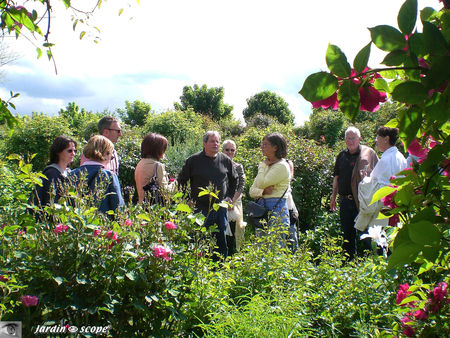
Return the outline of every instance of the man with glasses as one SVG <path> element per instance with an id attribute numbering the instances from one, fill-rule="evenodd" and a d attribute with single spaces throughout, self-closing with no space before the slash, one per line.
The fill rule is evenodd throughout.
<path id="1" fill-rule="evenodd" d="M 336 198 L 339 194 L 339 207 L 341 227 L 344 240 L 343 248 L 348 255 L 351 260 L 356 253 L 356 238 L 355 219 L 358 214 L 359 203 L 358 202 L 358 185 L 365 175 L 369 175 L 378 161 L 378 157 L 373 149 L 360 144 L 361 138 L 360 131 L 355 127 L 349 127 L 345 132 L 345 141 L 347 148 L 339 153 L 336 159 L 333 173 L 334 179 L 330 207 L 331 211 L 336 211 Z M 370 239 L 363 241 L 364 249 L 371 250 Z"/>
<path id="2" fill-rule="evenodd" d="M 98 123 L 98 130 L 100 135 L 104 136 L 110 140 L 114 145 L 122 134 L 120 122 L 117 118 L 109 116 L 104 116 Z M 109 164 L 105 168 L 112 171 L 117 175 L 119 170 L 119 156 L 114 148 L 113 155 Z M 80 166 L 81 165 L 88 160 L 82 155 L 81 160 Z"/>

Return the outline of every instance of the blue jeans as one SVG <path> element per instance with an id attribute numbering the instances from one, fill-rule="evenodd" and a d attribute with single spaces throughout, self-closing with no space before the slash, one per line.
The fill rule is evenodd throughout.
<path id="1" fill-rule="evenodd" d="M 284 232 L 282 235 L 282 239 L 287 240 L 288 238 L 294 248 L 296 248 L 296 239 L 297 239 L 295 226 L 291 227 L 289 213 L 286 199 L 284 198 L 281 199 L 277 198 L 267 198 L 265 199 L 260 199 L 257 203 L 266 207 L 267 209 L 272 210 L 270 218 L 268 224 L 269 229 L 273 228 L 275 227 Z M 257 235 L 264 235 L 264 230 L 258 229 Z M 289 235 L 286 234 L 289 233 Z"/>
<path id="2" fill-rule="evenodd" d="M 362 234 L 354 228 L 355 223 L 355 219 L 358 214 L 358 209 L 357 209 L 355 201 L 350 199 L 341 197 L 339 201 L 340 209 L 340 216 L 341 228 L 343 235 L 344 240 L 343 247 L 344 251 L 348 254 L 350 259 L 353 259 L 356 254 L 356 239 L 358 233 L 358 237 Z M 371 250 L 371 243 L 370 238 L 362 240 L 363 244 L 365 250 Z"/>
<path id="3" fill-rule="evenodd" d="M 216 224 L 219 230 L 214 233 L 216 239 L 218 248 L 213 251 L 218 253 L 225 258 L 226 258 L 228 254 L 228 250 L 225 232 L 227 227 L 228 221 L 227 209 L 220 207 L 217 211 L 211 210 L 208 216 L 208 211 L 201 211 L 204 216 L 208 218 L 205 219 L 204 226 L 207 228 L 212 225 Z M 213 260 L 218 260 L 217 254 L 213 256 Z"/>

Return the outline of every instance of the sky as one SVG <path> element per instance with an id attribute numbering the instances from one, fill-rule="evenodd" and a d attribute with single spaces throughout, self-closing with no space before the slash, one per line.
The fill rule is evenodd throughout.
<path id="1" fill-rule="evenodd" d="M 99 28 L 101 33 L 91 29 L 80 41 L 81 24 L 73 31 L 71 19 L 72 13 L 56 2 L 52 2 L 53 9 L 50 40 L 55 44 L 53 51 L 56 66 L 43 55 L 39 60 L 32 42 L 22 39 L 6 38 L 7 48 L 18 56 L 16 61 L 1 68 L 0 95 L 4 99 L 9 97 L 9 90 L 21 95 L 13 101 L 20 115 L 39 111 L 51 116 L 72 102 L 89 111 L 101 112 L 107 109 L 111 112 L 125 107 L 125 101 L 139 100 L 150 104 L 155 113 L 173 109 L 173 103 L 179 101 L 184 86 L 203 85 L 224 88 L 224 103 L 232 105 L 235 118 L 243 120 L 242 111 L 247 105 L 246 99 L 264 90 L 274 91 L 286 101 L 295 117 L 295 125 L 302 125 L 311 113 L 311 105 L 298 92 L 307 76 L 318 71 L 326 70 L 325 53 L 329 43 L 340 47 L 351 65 L 358 51 L 370 41 L 369 27 L 384 24 L 397 26 L 397 14 L 403 2 L 396 0 L 317 0 L 313 1 L 297 0 L 268 1 L 264 0 L 166 0 L 114 1 L 103 1 L 102 8 L 89 19 L 90 24 Z M 369 66 L 376 67 L 382 60 L 384 55 L 373 46 Z M 419 0 L 419 9 L 428 6 L 438 9 L 442 7 L 437 0 Z M 87 0 L 72 0 L 72 4 L 81 3 L 83 7 Z M 99 37 L 98 43 L 94 43 L 95 36 Z M 120 8 L 125 9 L 119 17 Z"/>

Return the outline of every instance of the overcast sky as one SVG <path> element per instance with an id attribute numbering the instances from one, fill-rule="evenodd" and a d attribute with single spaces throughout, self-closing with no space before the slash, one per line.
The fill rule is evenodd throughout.
<path id="1" fill-rule="evenodd" d="M 151 104 L 153 110 L 158 112 L 173 108 L 173 103 L 178 101 L 184 86 L 197 84 L 225 88 L 224 102 L 234 106 L 234 117 L 242 119 L 242 111 L 246 106 L 246 99 L 261 91 L 271 90 L 285 99 L 294 115 L 296 124 L 301 126 L 311 112 L 311 105 L 298 94 L 306 77 L 315 71 L 326 70 L 325 53 L 329 42 L 343 49 L 351 65 L 355 54 L 370 41 L 368 27 L 384 24 L 396 25 L 397 13 L 403 1 L 391 0 L 318 0 L 314 1 L 294 0 L 230 0 L 226 1 L 206 0 L 140 0 L 140 4 L 130 0 L 131 7 L 126 6 L 122 15 L 118 16 L 119 9 L 126 1 L 103 1 L 102 9 L 93 16 L 92 24 L 101 28 L 99 44 L 95 44 L 88 33 L 80 42 L 80 30 L 73 32 L 69 13 L 57 3 L 51 3 L 54 7 L 50 38 L 56 45 L 53 49 L 58 73 L 55 74 L 54 65 L 44 56 L 37 60 L 35 49 L 29 42 L 7 39 L 8 48 L 21 56 L 14 64 L 3 67 L 0 89 L 1 98 L 7 98 L 10 90 L 20 93 L 20 97 L 14 100 L 18 113 L 43 112 L 50 115 L 74 101 L 81 107 L 94 112 L 124 108 L 126 101 L 140 100 Z M 428 6 L 438 9 L 442 7 L 437 0 L 419 0 L 419 9 Z M 369 65 L 376 66 L 382 59 L 384 54 L 375 52 L 376 48 L 372 47 L 372 55 Z"/>

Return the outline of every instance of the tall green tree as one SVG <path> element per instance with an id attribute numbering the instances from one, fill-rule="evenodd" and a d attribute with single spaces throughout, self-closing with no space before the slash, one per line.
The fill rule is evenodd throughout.
<path id="1" fill-rule="evenodd" d="M 125 109 L 117 109 L 118 114 L 125 123 L 131 126 L 143 126 L 146 122 L 148 115 L 151 114 L 151 105 L 147 103 L 136 100 L 133 102 L 129 102 L 127 99 Z"/>
<path id="2" fill-rule="evenodd" d="M 294 116 L 290 110 L 286 101 L 280 96 L 273 92 L 269 91 L 265 91 L 258 93 L 247 100 L 247 107 L 243 111 L 244 120 L 248 121 L 252 117 L 257 114 L 262 114 L 270 116 L 276 118 L 280 123 L 285 124 L 293 124 L 294 120 Z"/>
<path id="3" fill-rule="evenodd" d="M 81 108 L 74 102 L 70 102 L 65 108 L 61 109 L 58 113 L 61 118 L 66 122 L 73 134 L 79 137 L 83 135 L 85 129 L 89 123 L 94 122 L 96 125 L 98 118 L 99 120 L 99 115 L 88 111 L 83 108 Z"/>
<path id="4" fill-rule="evenodd" d="M 214 87 L 208 89 L 206 85 L 199 87 L 196 83 L 193 87 L 189 86 L 184 86 L 182 96 L 180 96 L 180 103 L 174 103 L 175 109 L 185 111 L 191 108 L 197 113 L 208 116 L 214 120 L 218 121 L 219 120 L 231 117 L 233 106 L 223 103 L 224 91 L 223 87 Z"/>

